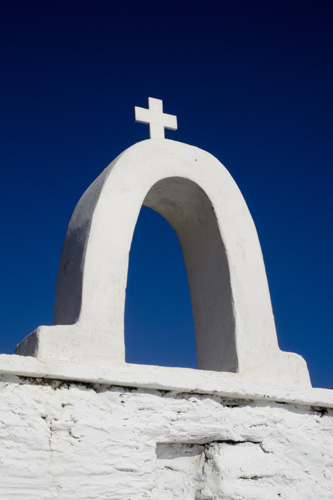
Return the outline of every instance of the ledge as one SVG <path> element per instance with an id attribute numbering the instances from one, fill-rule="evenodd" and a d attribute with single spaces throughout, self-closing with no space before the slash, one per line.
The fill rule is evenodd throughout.
<path id="1" fill-rule="evenodd" d="M 0 358 L 0 374 L 36 378 L 52 379 L 86 383 L 168 391 L 215 395 L 227 398 L 262 401 L 268 401 L 323 408 L 333 408 L 333 390 L 323 389 L 283 387 L 256 383 L 244 379 L 235 374 L 207 371 L 185 368 L 174 368 L 146 365 L 127 364 L 126 366 L 116 367 L 77 364 L 54 360 L 40 360 L 33 357 L 2 354 Z"/>

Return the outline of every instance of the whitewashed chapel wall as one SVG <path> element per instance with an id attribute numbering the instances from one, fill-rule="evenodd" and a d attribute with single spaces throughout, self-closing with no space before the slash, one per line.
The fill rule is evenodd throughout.
<path id="1" fill-rule="evenodd" d="M 136 108 L 136 120 L 149 123 L 151 140 L 141 142 L 128 149 L 109 165 L 82 197 L 75 210 L 68 229 L 59 268 L 54 326 L 41 326 L 21 342 L 13 356 L 0 355 L 0 500 L 274 500 L 333 500 L 333 391 L 312 389 L 306 363 L 300 356 L 279 350 L 261 248 L 253 221 L 237 185 L 222 164 L 206 152 L 194 147 L 164 139 L 164 127 L 177 128 L 175 117 L 163 114 L 162 101 L 149 98 L 149 110 Z M 128 259 L 134 228 L 142 204 L 149 206 L 166 217 L 179 235 L 189 276 L 197 343 L 199 370 L 192 370 L 130 365 L 125 364 L 124 314 Z"/>
<path id="2" fill-rule="evenodd" d="M 166 500 L 178 498 L 184 500 L 263 500 L 278 499 L 299 500 L 312 499 L 331 500 L 333 496 L 333 426 L 332 409 L 242 398 L 238 399 L 218 396 L 88 384 L 2 375 L 0 387 L 2 404 L 0 415 L 0 498 L 6 500 L 73 500 L 140 500 L 147 499 Z"/>

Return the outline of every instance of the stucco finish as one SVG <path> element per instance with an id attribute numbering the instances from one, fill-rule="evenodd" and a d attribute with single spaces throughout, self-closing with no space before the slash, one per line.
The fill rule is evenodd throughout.
<path id="1" fill-rule="evenodd" d="M 163 139 L 154 139 L 136 144 L 120 155 L 96 180 L 84 194 L 76 208 L 69 225 L 61 257 L 57 283 L 54 322 L 56 326 L 40 328 L 18 346 L 17 353 L 36 356 L 42 359 L 54 358 L 67 361 L 121 366 L 125 364 L 124 332 L 124 312 L 129 253 L 135 226 L 142 204 L 149 206 L 165 217 L 176 230 L 182 246 L 190 287 L 197 346 L 198 368 L 232 372 L 255 379 L 278 384 L 310 385 L 306 363 L 299 355 L 279 351 L 267 280 L 260 245 L 253 221 L 238 187 L 228 172 L 218 160 L 206 152 L 188 145 Z"/>
<path id="2" fill-rule="evenodd" d="M 22 377 L 5 374 L 0 376 L 0 498 L 8 500 L 142 500 L 146 499 L 163 500 L 288 500 L 332 500 L 333 494 L 333 414 L 328 408 L 276 403 L 272 401 L 255 401 L 245 395 L 241 398 L 222 397 L 218 395 L 155 390 Z"/>

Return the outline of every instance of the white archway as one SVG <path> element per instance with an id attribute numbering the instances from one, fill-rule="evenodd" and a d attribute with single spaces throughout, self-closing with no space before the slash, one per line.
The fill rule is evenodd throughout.
<path id="1" fill-rule="evenodd" d="M 261 250 L 254 224 L 245 202 L 236 184 L 228 172 L 216 158 L 200 149 L 180 143 L 163 139 L 142 141 L 126 150 L 103 172 L 83 195 L 75 210 L 69 225 L 59 266 L 53 327 L 41 327 L 21 343 L 17 352 L 24 354 L 28 353 L 44 358 L 56 358 L 70 361 L 117 365 L 125 365 L 124 338 L 124 313 L 129 251 L 135 226 L 141 206 L 145 204 L 162 214 L 176 230 L 182 245 L 190 286 L 198 352 L 198 368 L 234 372 L 254 379 L 275 382 L 298 380 L 303 384 L 308 383 L 308 373 L 304 360 L 295 354 L 281 352 L 278 346 L 267 281 Z"/>

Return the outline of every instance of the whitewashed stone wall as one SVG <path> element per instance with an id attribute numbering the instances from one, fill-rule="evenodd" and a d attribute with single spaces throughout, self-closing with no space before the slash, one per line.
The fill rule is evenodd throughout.
<path id="1" fill-rule="evenodd" d="M 187 500 L 308 500 L 333 500 L 333 416 L 332 409 L 231 397 L 208 394 L 181 393 L 173 391 L 132 388 L 16 376 L 3 374 L 0 383 L 0 500 L 108 500 L 178 499 Z"/>

